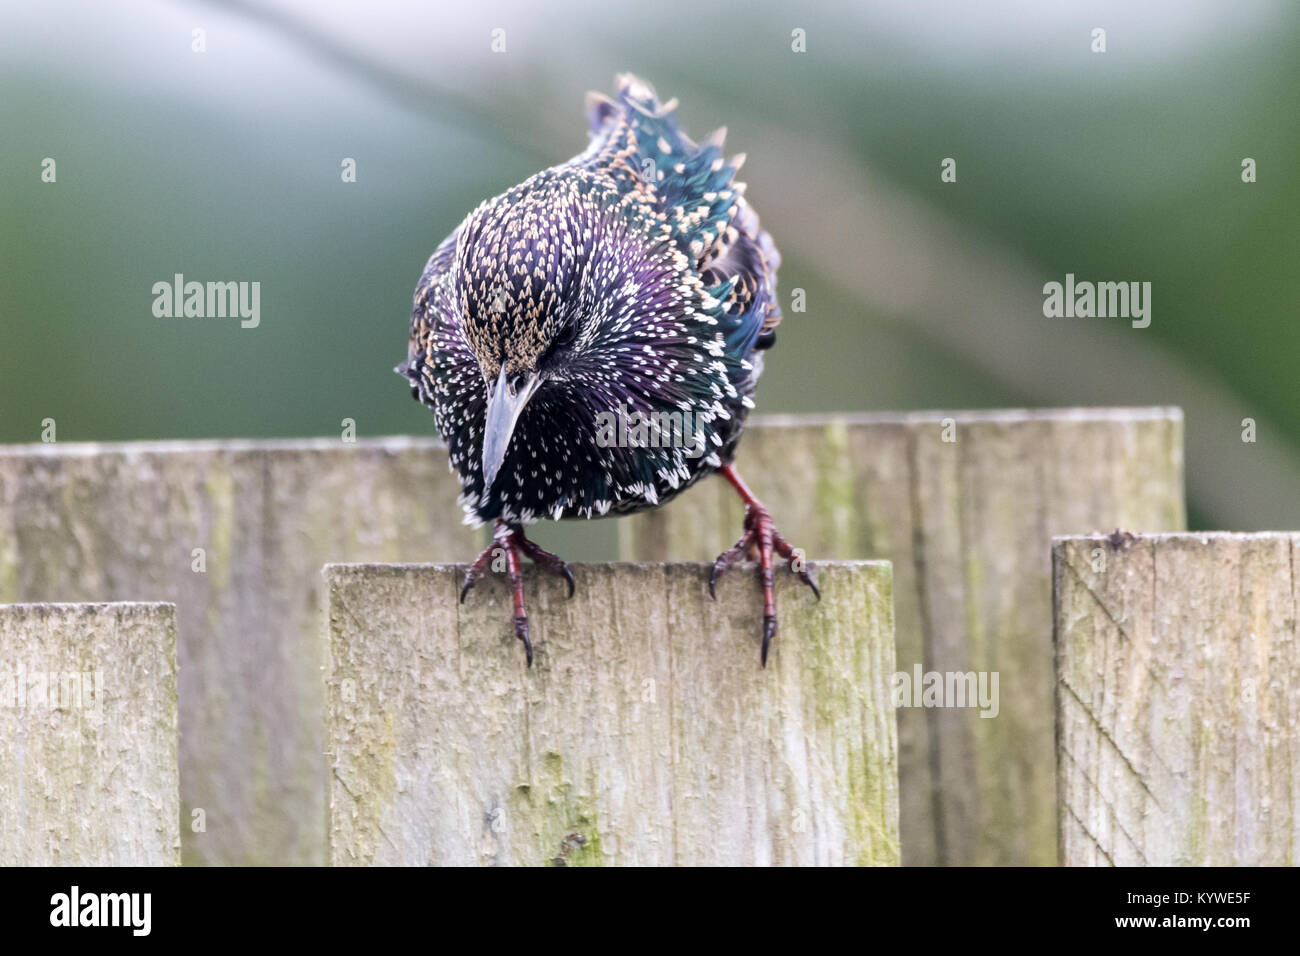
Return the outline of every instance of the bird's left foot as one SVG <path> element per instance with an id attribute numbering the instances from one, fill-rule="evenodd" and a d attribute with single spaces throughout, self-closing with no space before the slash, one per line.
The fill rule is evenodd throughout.
<path id="1" fill-rule="evenodd" d="M 468 593 L 493 563 L 503 558 L 513 598 L 515 635 L 524 645 L 528 667 L 532 665 L 533 655 L 524 600 L 521 554 L 532 560 L 535 565 L 564 578 L 568 585 L 568 597 L 573 597 L 575 586 L 573 574 L 565 562 L 555 554 L 546 551 L 526 537 L 522 527 L 497 520 L 494 526 L 493 544 L 482 552 L 467 572 L 460 594 L 459 602 L 463 603 Z"/>
<path id="2" fill-rule="evenodd" d="M 820 598 L 820 592 L 800 552 L 776 531 L 769 511 L 751 492 L 731 465 L 725 465 L 720 471 L 740 494 L 746 505 L 743 534 L 733 547 L 724 552 L 715 560 L 709 581 L 710 595 L 716 598 L 715 587 L 717 579 L 733 564 L 750 551 L 757 552 L 764 602 L 764 619 L 761 661 L 765 668 L 770 644 L 777 631 L 774 592 L 774 578 L 773 555 L 778 554 L 789 561 L 791 570 Z"/>

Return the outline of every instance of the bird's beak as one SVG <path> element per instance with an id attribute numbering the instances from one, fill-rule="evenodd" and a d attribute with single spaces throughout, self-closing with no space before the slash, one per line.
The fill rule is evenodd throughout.
<path id="1" fill-rule="evenodd" d="M 508 382 L 504 362 L 495 385 L 491 387 L 488 395 L 483 448 L 482 466 L 485 490 L 491 488 L 503 461 L 519 416 L 541 382 L 540 376 L 535 372 L 528 375 L 516 392 Z"/>

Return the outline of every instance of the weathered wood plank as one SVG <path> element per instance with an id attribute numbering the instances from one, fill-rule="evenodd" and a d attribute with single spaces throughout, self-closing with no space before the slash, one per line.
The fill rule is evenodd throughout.
<path id="1" fill-rule="evenodd" d="M 899 711 L 902 846 L 904 864 L 1053 864 L 1057 858 L 1052 685 L 1050 536 L 1122 527 L 1156 531 L 1184 529 L 1182 417 L 1178 410 L 1120 408 L 756 418 L 747 430 L 738 455 L 738 469 L 773 512 L 778 528 L 815 563 L 822 558 L 886 558 L 894 562 L 898 661 L 901 672 L 999 673 L 999 714 L 984 720 L 976 709 L 907 707 Z M 710 479 L 661 509 L 620 522 L 620 555 L 628 561 L 709 560 L 737 538 L 743 517 L 739 499 L 724 482 Z"/>
<path id="2" fill-rule="evenodd" d="M 761 600 L 751 567 L 734 570 L 710 601 L 702 565 L 576 565 L 577 596 L 566 601 L 562 582 L 527 573 L 537 663 L 529 670 L 509 625 L 509 594 L 501 579 L 482 581 L 463 606 L 456 601 L 464 566 L 328 566 L 329 656 L 326 719 L 330 752 L 331 863 L 338 864 L 897 864 L 896 730 L 888 678 L 894 667 L 889 565 L 865 563 L 827 563 L 820 568 L 826 596 L 821 603 L 787 575 L 778 581 L 780 628 L 767 669 L 759 667 Z"/>
<path id="3" fill-rule="evenodd" d="M 461 525 L 456 486 L 440 442 L 390 438 L 347 443 L 335 440 L 29 445 L 0 448 L 0 601 L 168 600 L 177 604 L 179 625 L 181 766 L 184 860 L 196 864 L 322 864 L 325 857 L 324 769 L 320 685 L 320 567 L 331 560 L 472 559 L 482 536 Z M 203 810 L 207 829 L 197 833 L 188 822 L 194 809 Z"/>
<path id="4" fill-rule="evenodd" d="M 1295 570 L 1300 551 L 1300 533 L 1139 535 L 1135 538 L 1073 537 L 1057 539 L 1053 548 L 1054 567 L 1061 856 L 1066 865 L 1296 865 L 1300 841 L 1300 642 L 1297 638 L 1298 593 Z"/>
<path id="5" fill-rule="evenodd" d="M 152 866 L 180 864 L 175 609 L 171 604 L 0 604 L 0 866 Z"/>

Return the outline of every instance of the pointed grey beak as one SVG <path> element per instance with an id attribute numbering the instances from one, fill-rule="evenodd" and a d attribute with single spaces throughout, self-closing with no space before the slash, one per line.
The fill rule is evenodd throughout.
<path id="1" fill-rule="evenodd" d="M 540 376 L 531 372 L 516 392 L 507 381 L 506 370 L 504 363 L 495 385 L 491 387 L 488 398 L 484 434 L 482 467 L 485 491 L 491 488 L 503 461 L 519 416 L 541 382 Z"/>

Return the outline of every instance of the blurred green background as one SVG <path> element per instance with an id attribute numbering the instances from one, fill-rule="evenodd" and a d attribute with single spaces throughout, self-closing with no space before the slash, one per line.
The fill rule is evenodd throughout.
<path id="1" fill-rule="evenodd" d="M 788 315 L 757 396 L 760 412 L 1141 404 L 1179 405 L 1186 411 L 1189 502 L 1193 527 L 1293 528 L 1300 492 L 1299 277 L 1300 6 L 1293 2 L 998 3 L 632 4 L 214 2 L 4 2 L 0 7 L 0 442 L 39 441 L 43 418 L 56 419 L 59 441 L 332 435 L 351 417 L 361 435 L 433 433 L 433 421 L 391 369 L 405 354 L 411 291 L 428 254 L 474 204 L 585 147 L 582 95 L 630 69 L 680 101 L 685 128 L 697 138 L 726 124 L 729 149 L 747 152 L 748 194 L 785 256 L 779 282 Z M 1152 326 L 1139 331 L 1120 319 L 1045 319 L 1042 286 L 1070 272 L 1081 279 L 1153 283 Z M 180 272 L 190 279 L 261 281 L 261 327 L 242 330 L 237 319 L 154 318 L 151 286 Z M 542 537 L 574 558 L 613 557 L 612 528 L 605 522 Z M 1258 161 L 1258 183 L 1241 182 L 1242 158 Z M 944 157 L 957 160 L 957 183 L 939 181 Z M 805 289 L 807 312 L 789 312 L 791 289 Z M 1244 417 L 1257 420 L 1257 443 L 1240 440 Z M 43 158 L 56 159 L 57 183 L 41 182 Z M 1092 28 L 1106 29 L 1107 52 L 1092 53 Z M 343 158 L 356 159 L 357 182 L 341 181 Z M 806 30 L 806 53 L 791 51 L 793 29 Z M 489 48 L 496 28 L 505 30 L 505 53 Z M 206 53 L 192 50 L 194 29 L 205 30 Z"/>

